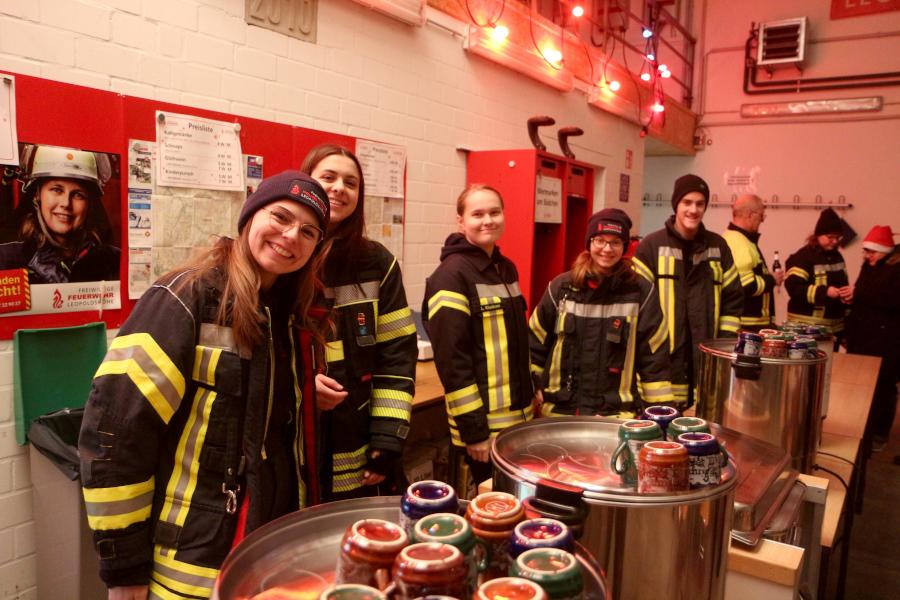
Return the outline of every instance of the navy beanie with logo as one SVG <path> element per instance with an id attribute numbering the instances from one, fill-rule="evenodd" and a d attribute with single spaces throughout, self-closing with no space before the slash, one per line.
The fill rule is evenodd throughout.
<path id="1" fill-rule="evenodd" d="M 310 176 L 298 170 L 288 170 L 263 180 L 255 192 L 248 196 L 242 208 L 238 222 L 239 233 L 246 224 L 259 209 L 275 201 L 283 199 L 293 201 L 309 208 L 317 216 L 318 226 L 324 231 L 328 228 L 330 216 L 330 206 L 327 194 L 320 184 Z"/>
<path id="2" fill-rule="evenodd" d="M 589 220 L 585 237 L 585 245 L 586 249 L 590 249 L 591 239 L 595 236 L 601 234 L 610 234 L 619 236 L 626 246 L 630 240 L 630 230 L 632 223 L 627 213 L 619 209 L 613 208 L 606 208 L 592 215 Z"/>

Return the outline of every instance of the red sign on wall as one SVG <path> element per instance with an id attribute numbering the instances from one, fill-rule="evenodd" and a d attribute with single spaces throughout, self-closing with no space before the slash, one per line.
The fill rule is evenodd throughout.
<path id="1" fill-rule="evenodd" d="M 837 19 L 875 14 L 885 12 L 896 11 L 900 11 L 900 0 L 832 0 L 831 11 L 831 19 Z"/>
<path id="2" fill-rule="evenodd" d="M 5 313 L 29 310 L 31 306 L 28 273 L 26 269 L 10 269 L 0 271 L 0 313 Z"/>

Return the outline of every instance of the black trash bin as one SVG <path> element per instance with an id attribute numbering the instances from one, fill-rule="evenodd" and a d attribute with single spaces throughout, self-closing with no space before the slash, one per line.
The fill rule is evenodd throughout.
<path id="1" fill-rule="evenodd" d="M 84 413 L 84 408 L 70 409 L 66 408 L 49 414 L 37 417 L 31 424 L 28 431 L 28 438 L 34 448 L 51 461 L 69 480 L 74 481 L 79 480 L 80 470 L 78 451 L 78 438 Z"/>
<path id="2" fill-rule="evenodd" d="M 35 418 L 29 426 L 28 437 L 31 444 L 29 459 L 33 489 L 34 522 L 38 554 L 38 600 L 68 598 L 84 600 L 106 599 L 107 591 L 99 576 L 99 564 L 93 545 L 93 536 L 89 527 L 79 479 L 80 474 L 77 444 L 84 408 L 64 409 Z"/>

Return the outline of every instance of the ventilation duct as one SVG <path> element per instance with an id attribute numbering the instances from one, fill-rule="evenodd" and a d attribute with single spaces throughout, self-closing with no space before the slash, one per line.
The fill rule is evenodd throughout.
<path id="1" fill-rule="evenodd" d="M 807 21 L 806 17 L 801 17 L 760 24 L 759 28 L 757 58 L 757 66 L 769 68 L 792 66 L 800 67 L 804 60 L 805 52 Z"/>

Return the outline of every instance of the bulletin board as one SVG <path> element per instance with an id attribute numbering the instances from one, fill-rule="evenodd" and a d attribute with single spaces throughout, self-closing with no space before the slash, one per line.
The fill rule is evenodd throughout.
<path id="1" fill-rule="evenodd" d="M 118 210 L 107 210 L 120 244 L 119 286 L 120 308 L 19 315 L 0 315 L 0 339 L 10 339 L 17 329 L 72 326 L 102 320 L 110 329 L 122 325 L 137 301 L 129 296 L 129 174 L 129 149 L 135 140 L 156 141 L 156 111 L 164 111 L 238 124 L 242 154 L 260 157 L 263 178 L 290 168 L 297 168 L 310 149 L 322 143 L 335 143 L 357 151 L 357 143 L 368 144 L 355 137 L 145 99 L 8 72 L 16 78 L 16 122 L 19 142 L 76 149 L 118 157 L 118 178 L 108 183 L 118 188 L 112 196 L 120 205 Z M 402 260 L 405 195 L 405 149 L 400 198 L 383 198 L 369 194 L 367 181 L 366 208 L 367 232 L 371 238 L 383 242 Z M 245 197 L 244 192 L 230 192 L 229 202 L 239 207 Z M 166 197 L 167 190 L 153 189 L 153 202 L 160 191 Z"/>

